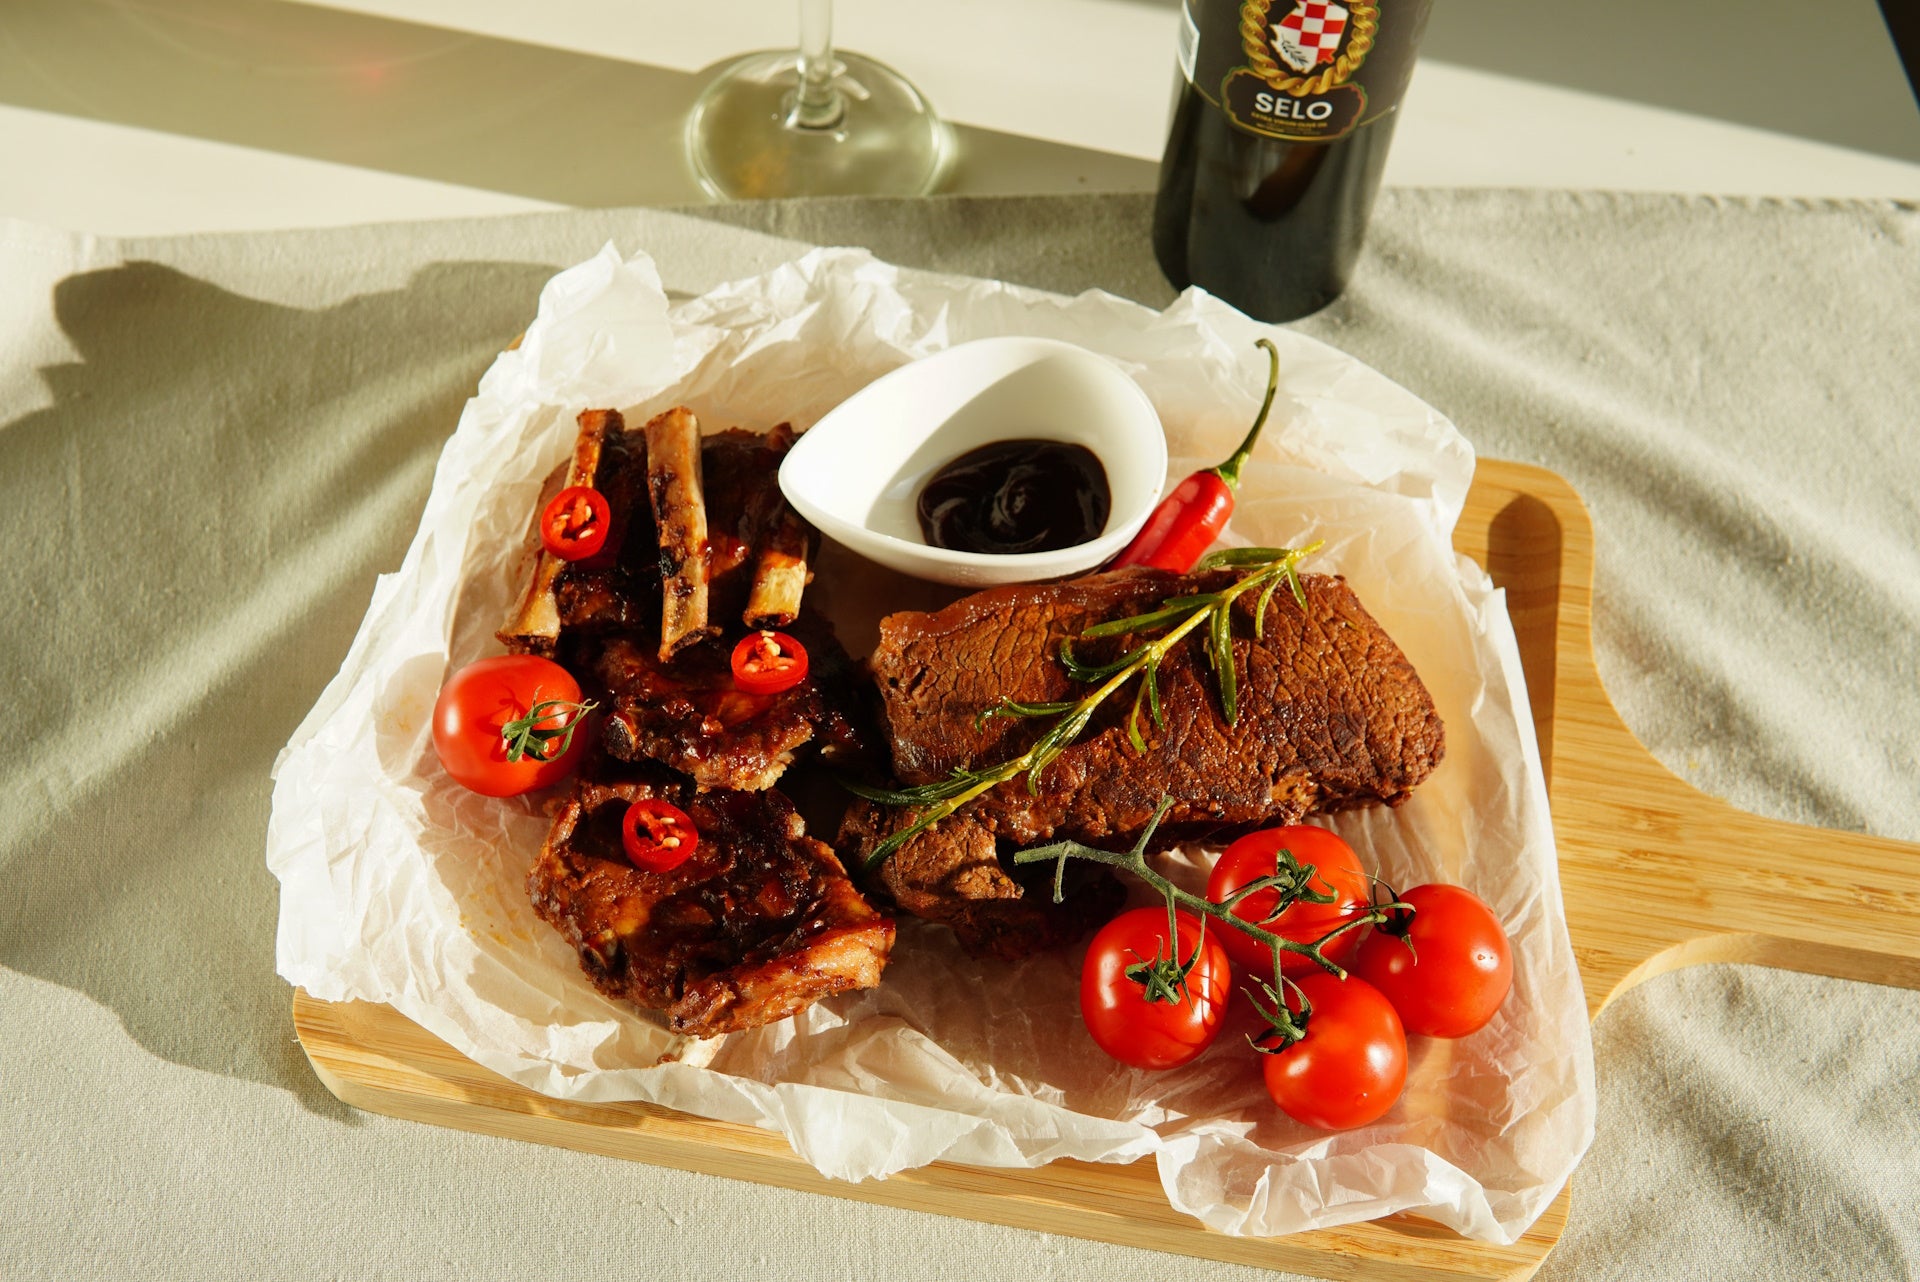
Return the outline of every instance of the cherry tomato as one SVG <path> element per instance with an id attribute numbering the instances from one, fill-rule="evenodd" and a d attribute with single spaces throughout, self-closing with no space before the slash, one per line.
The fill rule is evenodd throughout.
<path id="1" fill-rule="evenodd" d="M 1184 979 L 1184 994 L 1173 1000 L 1149 1000 L 1146 981 L 1127 973 L 1160 960 L 1180 964 L 1192 957 L 1201 937 L 1199 919 L 1184 913 L 1179 915 L 1177 949 L 1167 946 L 1168 916 L 1164 906 L 1148 906 L 1124 912 L 1104 925 L 1091 942 L 1081 973 L 1081 1006 L 1084 1022 L 1097 1044 L 1117 1060 L 1144 1069 L 1167 1069 L 1189 1062 L 1203 1052 L 1219 1032 L 1231 992 L 1231 966 L 1210 923 L 1197 960 Z"/>
<path id="2" fill-rule="evenodd" d="M 1320 904 L 1302 900 L 1290 905 L 1274 923 L 1262 923 L 1279 899 L 1276 891 L 1263 891 L 1250 896 L 1234 908 L 1235 916 L 1264 926 L 1272 932 L 1300 943 L 1312 943 L 1371 904 L 1371 884 L 1351 847 L 1333 832 L 1310 825 L 1291 825 L 1258 831 L 1236 840 L 1223 852 L 1208 878 L 1207 897 L 1222 903 L 1240 888 L 1277 872 L 1277 851 L 1288 849 L 1299 863 L 1315 865 L 1316 871 L 1308 884 L 1315 892 L 1336 895 L 1334 903 Z M 1231 957 L 1258 975 L 1270 975 L 1272 961 L 1267 947 L 1228 926 L 1218 932 Z M 1360 927 L 1332 940 L 1322 951 L 1329 959 L 1342 966 L 1358 944 Z M 1289 975 L 1317 969 L 1312 960 L 1285 953 L 1282 970 Z"/>
<path id="3" fill-rule="evenodd" d="M 797 640 L 782 632 L 762 630 L 747 634 L 736 646 L 731 654 L 731 667 L 735 687 L 745 693 L 759 695 L 778 693 L 796 685 L 807 676 L 808 666 L 807 652 Z"/>
<path id="4" fill-rule="evenodd" d="M 1341 1130 L 1368 1124 L 1383 1115 L 1400 1097 L 1406 1079 L 1407 1045 L 1401 1022 L 1391 1003 L 1366 981 L 1351 976 L 1343 981 L 1321 970 L 1303 976 L 1297 984 L 1310 1005 L 1304 1039 L 1264 1058 L 1264 1082 L 1271 1100 L 1296 1121 L 1324 1130 Z M 1299 1011 L 1298 995 L 1289 990 L 1288 1008 Z"/>
<path id="5" fill-rule="evenodd" d="M 646 871 L 667 872 L 685 862 L 697 850 L 698 832 L 693 820 L 682 810 L 668 802 L 653 798 L 644 798 L 629 804 L 622 821 L 622 840 L 625 851 L 635 866 Z"/>
<path id="6" fill-rule="evenodd" d="M 540 528 L 543 547 L 553 555 L 567 561 L 578 561 L 594 557 L 606 544 L 611 526 L 611 510 L 607 499 L 597 490 L 583 485 L 565 488 L 551 500 L 543 511 Z"/>
<path id="7" fill-rule="evenodd" d="M 1410 924 L 1390 923 L 1372 928 L 1356 955 L 1352 970 L 1378 988 L 1396 1008 L 1408 1032 L 1449 1038 L 1465 1036 L 1486 1025 L 1511 989 L 1512 963 L 1510 944 L 1493 911 L 1478 897 L 1458 886 L 1430 884 L 1414 887 L 1399 897 L 1414 910 Z"/>
<path id="8" fill-rule="evenodd" d="M 554 662 L 532 655 L 504 655 L 480 660 L 460 669 L 442 687 L 434 710 L 433 739 L 439 757 L 450 776 L 467 788 L 489 796 L 512 796 L 552 784 L 572 771 L 585 747 L 586 735 L 575 733 L 591 705 L 582 703 L 579 686 L 566 670 Z"/>

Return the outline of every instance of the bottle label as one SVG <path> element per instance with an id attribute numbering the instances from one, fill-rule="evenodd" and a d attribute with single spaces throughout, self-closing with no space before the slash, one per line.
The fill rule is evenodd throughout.
<path id="1" fill-rule="evenodd" d="M 1199 30 L 1198 53 L 1181 58 L 1183 74 L 1241 129 L 1273 138 L 1330 142 L 1397 107 L 1411 73 L 1414 52 L 1427 20 L 1428 0 L 1185 0 L 1182 15 Z M 1195 6 L 1203 9 L 1197 23 L 1192 15 Z"/>

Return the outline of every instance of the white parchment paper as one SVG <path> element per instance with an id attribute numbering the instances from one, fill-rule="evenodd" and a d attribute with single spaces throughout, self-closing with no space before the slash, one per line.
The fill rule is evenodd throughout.
<path id="1" fill-rule="evenodd" d="M 855 250 L 820 250 L 768 274 L 670 305 L 649 259 L 607 250 L 550 281 L 522 344 L 490 369 L 444 450 L 419 530 L 399 572 L 382 578 L 342 669 L 278 760 L 266 860 L 282 883 L 277 969 L 320 999 L 385 1001 L 483 1065 L 546 1094 L 592 1100 L 633 1099 L 780 1130 L 823 1173 L 860 1181 L 939 1160 L 999 1166 L 1153 1157 L 1172 1205 L 1229 1234 L 1275 1235 L 1415 1210 L 1476 1239 L 1513 1241 L 1558 1192 L 1592 1137 L 1594 1094 L 1588 1024 L 1561 908 L 1552 832 L 1516 645 L 1499 591 L 1448 543 L 1472 475 L 1473 451 L 1446 419 L 1367 367 L 1312 339 L 1257 324 L 1197 291 L 1160 313 L 1099 293 L 1068 300 L 991 282 L 899 271 Z M 683 402 L 710 427 L 808 425 L 876 375 L 954 343 L 1001 333 L 1060 337 L 1106 355 L 1137 380 L 1163 416 L 1175 479 L 1226 456 L 1243 434 L 1264 383 L 1263 333 L 1280 346 L 1283 382 L 1267 435 L 1244 475 L 1232 540 L 1287 545 L 1327 540 L 1308 568 L 1344 574 L 1421 672 L 1447 725 L 1447 758 L 1404 808 L 1345 814 L 1332 824 L 1395 886 L 1440 879 L 1468 885 L 1496 909 L 1515 944 L 1515 992 L 1486 1030 L 1458 1042 L 1413 1038 L 1407 1094 L 1377 1125 L 1328 1136 L 1291 1123 L 1267 1101 L 1239 1020 L 1194 1064 L 1159 1075 L 1118 1066 L 1095 1048 L 1079 1022 L 1074 949 L 1012 965 L 968 959 L 944 930 L 907 920 L 880 988 L 824 1002 L 786 1022 L 724 1038 L 708 1066 L 659 1062 L 672 1039 L 656 1022 L 596 994 L 561 938 L 533 917 L 523 878 L 547 828 L 539 797 L 497 801 L 466 792 L 442 773 L 430 743 L 431 706 L 447 672 L 499 648 L 492 636 L 521 589 L 530 516 L 544 476 L 568 455 L 578 410 L 611 405 L 639 418 Z M 828 546 L 811 592 L 857 655 L 870 646 L 879 612 L 947 599 Z M 1200 879 L 1214 852 L 1189 849 L 1169 858 L 1178 876 Z"/>

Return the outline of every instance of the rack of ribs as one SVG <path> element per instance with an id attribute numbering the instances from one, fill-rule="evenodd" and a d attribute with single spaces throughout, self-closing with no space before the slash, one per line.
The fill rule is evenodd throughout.
<path id="1" fill-rule="evenodd" d="M 734 428 L 702 437 L 696 416 L 684 407 L 667 410 L 636 430 L 615 410 L 591 410 L 580 414 L 574 454 L 559 484 L 592 486 L 607 496 L 617 549 L 612 556 L 569 563 L 540 552 L 526 593 L 499 637 L 511 649 L 557 658 L 608 711 L 601 738 L 609 754 L 626 762 L 662 762 L 705 787 L 757 790 L 772 786 L 803 745 L 817 741 L 827 759 L 843 764 L 862 758 L 868 698 L 829 625 L 801 613 L 816 534 L 786 502 L 776 483 L 779 465 L 795 436 L 785 423 L 764 434 Z M 800 686 L 776 696 L 751 696 L 733 689 L 727 646 L 743 628 L 789 627 L 808 650 L 812 670 Z"/>
<path id="2" fill-rule="evenodd" d="M 586 974 L 601 993 L 664 1013 L 673 1032 L 707 1037 L 779 1020 L 829 995 L 876 986 L 892 945 L 895 926 L 861 899 L 830 847 L 805 835 L 803 822 L 781 793 L 701 791 L 659 778 L 579 783 L 557 811 L 544 846 L 528 875 L 528 889 L 537 914 L 572 944 Z M 686 811 L 699 832 L 699 847 L 685 863 L 667 872 L 644 872 L 627 860 L 621 844 L 621 822 L 629 803 L 648 797 L 664 799 Z"/>
<path id="3" fill-rule="evenodd" d="M 546 486 L 591 485 L 609 500 L 612 552 L 572 563 L 538 552 L 529 585 L 499 638 L 511 649 L 545 655 L 565 665 L 605 712 L 593 764 L 560 807 L 527 883 L 537 914 L 566 937 L 599 991 L 666 1014 L 674 1031 L 703 1038 L 783 1018 L 826 995 L 877 984 L 893 939 L 893 924 L 866 905 L 830 848 L 808 835 L 792 803 L 772 787 L 805 743 L 841 765 L 858 765 L 870 757 L 872 697 L 826 623 L 801 612 L 816 533 L 788 507 L 777 486 L 778 464 L 794 438 L 786 424 L 764 434 L 734 430 L 703 437 L 692 411 L 677 407 L 634 429 L 612 409 L 583 412 L 570 463 Z M 667 873 L 644 872 L 626 859 L 619 824 L 629 804 L 645 796 L 669 800 L 691 816 L 700 837 L 694 857 Z M 729 635 L 769 626 L 789 627 L 809 651 L 810 670 L 800 684 L 773 695 L 751 695 L 733 688 Z"/>
<path id="4" fill-rule="evenodd" d="M 512 650 L 553 657 L 563 631 L 576 636 L 610 632 L 648 636 L 660 644 L 662 662 L 720 633 L 733 617 L 749 629 L 785 627 L 799 615 L 818 534 L 787 504 L 776 483 L 780 462 L 795 438 L 784 422 L 765 434 L 732 428 L 703 438 L 692 411 L 677 407 L 634 429 L 613 409 L 580 413 L 574 451 L 563 473 L 551 479 L 542 502 L 564 486 L 591 486 L 608 498 L 614 555 L 569 563 L 540 550 L 526 590 L 498 638 Z"/>
<path id="5" fill-rule="evenodd" d="M 1096 884 L 1055 905 L 1046 889 L 1032 894 L 1001 865 L 998 852 L 1065 837 L 1118 849 L 1137 841 L 1164 796 L 1173 803 L 1155 837 L 1164 846 L 1363 805 L 1399 805 L 1439 763 L 1445 734 L 1428 692 L 1405 656 L 1340 577 L 1303 575 L 1304 609 L 1284 590 L 1272 597 L 1261 638 L 1254 635 L 1252 593 L 1236 601 L 1232 645 L 1240 683 L 1238 724 L 1226 726 L 1200 637 L 1181 642 L 1161 663 L 1158 680 L 1165 726 L 1147 729 L 1147 751 L 1132 748 L 1124 725 L 1131 697 L 1109 699 L 1080 738 L 1042 773 L 1033 792 L 1023 778 L 1004 782 L 893 852 L 880 876 L 902 910 L 951 925 L 970 950 L 1011 958 L 1077 932 L 1105 909 Z M 1170 598 L 1218 590 L 1233 579 L 1229 571 L 1186 577 L 1156 570 L 1124 570 L 1063 583 L 999 588 L 969 596 L 935 613 L 897 613 L 882 620 L 879 644 L 871 658 L 896 777 L 907 787 L 943 779 L 956 769 L 989 766 L 1019 756 L 1044 729 L 1030 721 L 998 716 L 979 726 L 976 717 L 1003 697 L 1033 703 L 1077 700 L 1090 689 L 1071 680 L 1056 657 L 1060 641 L 1101 622 L 1148 612 Z M 840 849 L 864 855 L 912 821 L 912 811 L 863 802 L 851 809 L 841 831 Z M 1132 639 L 1119 638 L 1078 649 L 1088 662 L 1121 654 Z"/>

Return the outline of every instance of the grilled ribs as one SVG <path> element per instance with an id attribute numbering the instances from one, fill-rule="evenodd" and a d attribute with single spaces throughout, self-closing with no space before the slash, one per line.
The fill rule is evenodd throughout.
<path id="1" fill-rule="evenodd" d="M 658 619 L 661 588 L 656 532 L 647 500 L 647 456 L 644 435 L 629 431 L 617 410 L 590 410 L 580 414 L 574 452 L 559 486 L 590 486 L 607 497 L 611 513 L 609 544 L 617 549 L 614 555 L 570 563 L 539 551 L 528 586 L 508 623 L 496 636 L 512 651 L 556 657 L 562 633 L 580 634 L 653 627 Z"/>
<path id="2" fill-rule="evenodd" d="M 663 665 L 651 646 L 620 638 L 607 641 L 592 669 L 606 692 L 609 711 L 602 728 L 602 744 L 612 756 L 628 762 L 659 761 L 689 776 L 702 788 L 757 790 L 772 786 L 804 743 L 818 739 L 823 756 L 838 764 L 853 764 L 867 756 L 866 709 L 850 660 L 825 622 L 805 615 L 791 630 L 809 654 L 809 673 L 799 684 L 773 695 L 751 695 L 734 688 L 728 650 L 714 645 L 695 646 Z"/>
<path id="3" fill-rule="evenodd" d="M 586 974 L 601 993 L 665 1013 L 673 1031 L 704 1038 L 781 1019 L 831 994 L 876 986 L 892 944 L 895 926 L 863 901 L 830 848 L 805 834 L 801 819 L 779 792 L 704 792 L 662 779 L 580 783 L 559 809 L 527 884 L 536 912 L 574 946 Z M 667 873 L 641 871 L 628 862 L 621 845 L 621 821 L 630 802 L 658 797 L 684 809 L 698 829 L 699 846 L 686 862 Z"/>
<path id="4" fill-rule="evenodd" d="M 526 592 L 499 638 L 512 650 L 555 656 L 563 630 L 576 635 L 615 632 L 659 640 L 664 621 L 675 626 L 674 650 L 715 634 L 736 618 L 749 628 L 787 627 L 799 615 L 817 534 L 786 502 L 776 482 L 780 463 L 795 438 L 789 425 L 781 424 L 764 434 L 735 428 L 700 438 L 698 452 L 690 451 L 686 437 L 698 427 L 686 410 L 667 411 L 647 426 L 673 447 L 678 470 L 668 473 L 650 455 L 647 429 L 629 428 L 617 410 L 589 410 L 580 414 L 574 454 L 557 485 L 589 485 L 607 496 L 611 513 L 613 557 L 568 563 L 540 552 Z M 655 521 L 655 502 L 664 506 L 666 521 Z"/>
<path id="5" fill-rule="evenodd" d="M 1033 794 L 1021 778 L 1002 784 L 894 852 L 883 868 L 883 882 L 903 910 L 949 924 L 973 951 L 1013 957 L 1078 930 L 1091 910 L 1086 894 L 1057 908 L 1046 891 L 1031 895 L 1002 867 L 997 851 L 1064 837 L 1115 848 L 1137 840 L 1163 796 L 1174 802 L 1155 840 L 1170 844 L 1362 805 L 1400 803 L 1437 765 L 1444 751 L 1444 730 L 1425 687 L 1404 655 L 1339 577 L 1305 575 L 1305 610 L 1284 590 L 1272 599 L 1261 639 L 1254 636 L 1250 595 L 1236 602 L 1232 645 L 1239 675 L 1239 723 L 1226 726 L 1199 635 L 1175 647 L 1158 670 L 1164 728 L 1147 727 L 1147 752 L 1133 750 L 1124 727 L 1131 691 L 1107 700 L 1079 740 L 1044 771 Z M 1059 642 L 1097 623 L 1150 611 L 1171 597 L 1217 590 L 1232 580 L 1230 571 L 1190 576 L 1128 569 L 1061 584 L 1009 587 L 975 594 L 934 613 L 900 613 L 885 618 L 870 665 L 879 686 L 895 774 L 907 786 L 940 780 L 956 769 L 991 765 L 1021 755 L 1041 731 L 1033 722 L 1001 717 L 978 727 L 975 717 L 1003 696 L 1023 702 L 1073 701 L 1089 690 L 1069 679 L 1056 657 Z M 863 855 L 910 820 L 907 814 L 863 803 L 850 812 L 841 834 L 841 849 Z M 1104 656 L 1090 644 L 1076 650 L 1091 662 Z M 1117 656 L 1132 641 L 1099 642 Z"/>
<path id="6" fill-rule="evenodd" d="M 704 438 L 702 449 L 709 531 L 708 571 L 711 614 L 722 620 L 740 619 L 749 629 L 784 628 L 799 616 L 803 591 L 811 576 L 809 561 L 818 535 L 787 503 L 776 481 L 780 464 L 795 438 L 790 426 L 783 422 L 764 434 L 733 428 Z"/>

